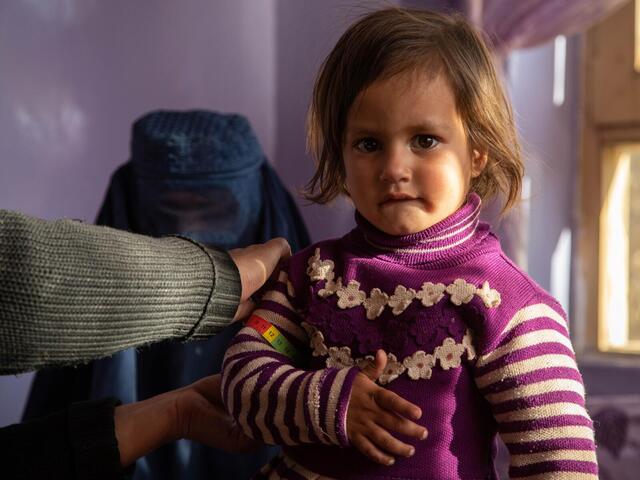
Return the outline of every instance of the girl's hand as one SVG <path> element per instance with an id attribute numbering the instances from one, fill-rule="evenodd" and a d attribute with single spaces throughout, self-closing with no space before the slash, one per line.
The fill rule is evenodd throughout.
<path id="1" fill-rule="evenodd" d="M 396 461 L 392 455 L 412 456 L 415 452 L 414 447 L 402 442 L 388 432 L 394 432 L 421 440 L 427 438 L 427 430 L 409 419 L 419 419 L 422 413 L 419 407 L 405 400 L 396 394 L 385 389 L 374 383 L 383 372 L 387 362 L 387 357 L 384 351 L 378 350 L 373 363 L 356 376 L 353 386 L 347 414 L 347 435 L 350 443 L 362 453 L 374 461 L 384 465 L 392 465 Z"/>

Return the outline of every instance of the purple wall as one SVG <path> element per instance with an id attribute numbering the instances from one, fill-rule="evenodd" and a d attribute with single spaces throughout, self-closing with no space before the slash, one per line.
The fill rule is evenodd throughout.
<path id="1" fill-rule="evenodd" d="M 277 82 L 278 94 L 277 111 L 276 152 L 275 163 L 284 182 L 295 192 L 300 192 L 314 173 L 314 164 L 305 147 L 305 120 L 316 72 L 323 60 L 344 30 L 355 16 L 362 13 L 365 7 L 358 8 L 351 6 L 353 2 L 342 0 L 328 0 L 320 2 L 302 2 L 298 0 L 279 0 L 276 7 L 277 39 Z M 299 205 L 304 205 L 303 212 L 312 237 L 318 239 L 339 236 L 352 227 L 353 223 L 352 209 L 345 200 L 337 200 L 329 207 L 310 205 L 298 194 Z"/>
<path id="2" fill-rule="evenodd" d="M 134 119 L 150 109 L 197 107 L 244 113 L 252 121 L 267 153 L 273 156 L 275 103 L 275 1 L 228 0 L 220 1 L 193 0 L 177 2 L 69 0 L 65 1 L 28 0 L 3 2 L 0 8 L 0 169 L 0 206 L 46 217 L 71 216 L 93 220 L 111 172 L 128 157 L 129 128 Z"/>

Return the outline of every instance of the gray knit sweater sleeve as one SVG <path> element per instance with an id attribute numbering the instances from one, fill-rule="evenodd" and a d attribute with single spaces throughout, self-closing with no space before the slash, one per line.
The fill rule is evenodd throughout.
<path id="1" fill-rule="evenodd" d="M 171 338 L 185 340 L 213 335 L 229 324 L 238 306 L 241 287 L 237 268 L 227 253 L 204 247 L 194 242 L 174 237 L 155 239 L 118 230 L 69 220 L 47 221 L 0 209 L 0 374 L 16 373 L 51 366 L 75 364 L 106 356 L 120 350 Z"/>

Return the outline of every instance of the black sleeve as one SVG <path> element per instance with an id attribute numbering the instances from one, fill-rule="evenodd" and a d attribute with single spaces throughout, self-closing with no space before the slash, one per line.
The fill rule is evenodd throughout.
<path id="1" fill-rule="evenodd" d="M 133 469 L 121 469 L 114 423 L 114 408 L 119 402 L 113 398 L 103 400 L 75 403 L 66 409 L 39 419 L 32 420 L 0 429 L 0 477 L 10 479 L 79 479 L 106 480 L 127 478 Z"/>

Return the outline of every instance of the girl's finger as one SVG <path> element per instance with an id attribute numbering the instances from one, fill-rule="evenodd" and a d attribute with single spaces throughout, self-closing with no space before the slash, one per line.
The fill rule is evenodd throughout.
<path id="1" fill-rule="evenodd" d="M 383 465 L 390 466 L 394 464 L 395 460 L 393 457 L 386 454 L 376 447 L 372 442 L 362 435 L 357 435 L 351 442 L 354 447 L 364 455 L 375 462 Z"/>
<path id="2" fill-rule="evenodd" d="M 399 440 L 393 436 L 385 429 L 376 424 L 372 424 L 369 433 L 365 433 L 365 435 L 376 447 L 385 452 L 394 455 L 398 455 L 406 457 L 412 456 L 415 452 L 414 447 Z"/>
<path id="3" fill-rule="evenodd" d="M 383 411 L 378 413 L 373 417 L 375 422 L 383 429 L 389 432 L 393 432 L 408 436 L 420 440 L 427 438 L 427 429 L 406 418 L 387 411 Z"/>
<path id="4" fill-rule="evenodd" d="M 362 373 L 366 376 L 374 383 L 382 374 L 387 363 L 387 356 L 385 352 L 381 349 L 376 352 L 373 363 L 372 361 L 362 369 Z"/>
<path id="5" fill-rule="evenodd" d="M 421 417 L 422 413 L 420 408 L 416 405 L 406 400 L 394 393 L 380 387 L 374 394 L 375 403 L 382 408 L 408 418 L 417 420 Z"/>

